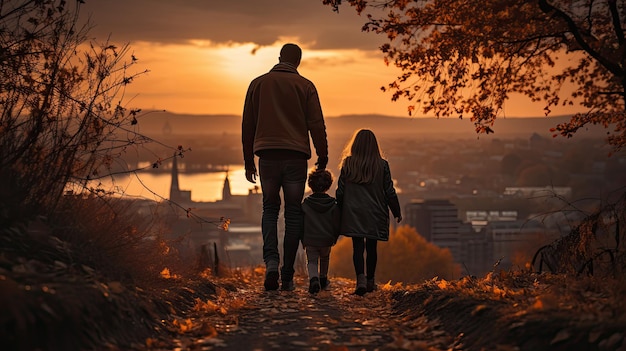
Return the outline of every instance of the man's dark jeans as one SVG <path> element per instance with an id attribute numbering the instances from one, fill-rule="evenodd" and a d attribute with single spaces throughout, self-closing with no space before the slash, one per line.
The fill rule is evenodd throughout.
<path id="1" fill-rule="evenodd" d="M 281 280 L 286 281 L 293 280 L 295 259 L 303 231 L 303 215 L 301 207 L 307 175 L 307 159 L 277 160 L 259 159 L 259 173 L 263 197 L 262 231 L 263 237 L 263 258 L 265 263 L 271 261 L 280 262 L 280 257 L 278 247 L 278 234 L 277 230 L 278 218 L 281 204 L 280 191 L 282 187 L 284 203 L 285 232 L 283 246 L 283 265 L 281 269 Z"/>

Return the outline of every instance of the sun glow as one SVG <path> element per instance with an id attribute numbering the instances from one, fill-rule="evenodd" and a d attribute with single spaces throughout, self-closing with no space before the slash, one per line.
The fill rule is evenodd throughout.
<path id="1" fill-rule="evenodd" d="M 255 43 L 249 43 L 225 45 L 212 45 L 208 43 L 200 41 L 192 41 L 191 43 L 202 51 L 202 55 L 205 61 L 210 64 L 211 73 L 232 81 L 243 82 L 247 85 L 251 79 L 268 71 L 278 60 L 278 50 L 269 50 L 265 47 L 260 49 Z"/>
<path id="2" fill-rule="evenodd" d="M 237 43 L 217 45 L 208 41 L 190 41 L 185 44 L 169 45 L 158 45 L 140 42 L 133 44 L 133 51 L 150 72 L 129 86 L 127 95 L 132 98 L 132 106 L 150 109 L 163 109 L 174 112 L 200 114 L 241 114 L 247 88 L 252 79 L 267 72 L 277 63 L 280 49 L 285 42 L 299 42 L 293 38 L 281 38 L 281 41 L 268 46 L 259 46 L 253 43 Z M 405 103 L 390 103 L 390 97 L 380 91 L 380 86 L 387 82 L 390 71 L 378 56 L 360 50 L 314 50 L 301 43 L 303 50 L 302 63 L 298 69 L 301 74 L 315 83 L 319 93 L 325 115 L 330 116 L 358 113 L 375 113 L 391 115 L 406 115 Z M 363 96 L 368 96 L 367 103 L 363 103 Z"/>
<path id="3" fill-rule="evenodd" d="M 126 108 L 161 109 L 178 113 L 203 114 L 241 114 L 246 92 L 251 79 L 267 72 L 277 63 L 280 49 L 285 42 L 298 42 L 297 38 L 281 38 L 281 41 L 267 46 L 260 46 L 254 43 L 243 43 L 217 44 L 207 41 L 196 40 L 178 44 L 164 45 L 139 41 L 131 44 L 131 51 L 138 60 L 138 68 L 150 70 L 147 74 L 141 76 L 126 88 L 124 99 Z M 377 114 L 408 117 L 407 107 L 411 103 L 402 99 L 392 103 L 390 93 L 383 93 L 380 88 L 393 81 L 400 72 L 396 67 L 384 65 L 381 52 L 358 50 L 316 50 L 313 43 L 299 43 L 303 49 L 302 62 L 298 69 L 299 73 L 314 82 L 318 90 L 325 116 L 336 116 L 348 114 Z M 507 102 L 504 116 L 530 116 L 543 114 L 542 106 L 530 104 L 523 98 Z M 418 106 L 415 115 L 421 115 Z"/>

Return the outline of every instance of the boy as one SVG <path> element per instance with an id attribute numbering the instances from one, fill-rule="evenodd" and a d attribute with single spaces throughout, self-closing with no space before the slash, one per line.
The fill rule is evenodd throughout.
<path id="1" fill-rule="evenodd" d="M 309 293 L 316 294 L 322 289 L 327 290 L 329 286 L 328 271 L 331 247 L 335 244 L 339 235 L 340 217 L 340 212 L 335 199 L 326 193 L 332 184 L 333 176 L 327 169 L 310 171 L 308 178 L 308 185 L 313 193 L 304 199 L 302 206 L 304 217 L 304 233 L 302 241 L 307 257 L 307 268 L 310 281 L 309 288 Z"/>

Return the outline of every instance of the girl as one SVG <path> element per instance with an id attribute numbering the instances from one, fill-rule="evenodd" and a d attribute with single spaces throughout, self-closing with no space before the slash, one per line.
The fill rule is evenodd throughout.
<path id="1" fill-rule="evenodd" d="M 341 211 L 341 234 L 352 238 L 353 246 L 353 260 L 357 281 L 355 293 L 361 296 L 376 289 L 374 277 L 377 261 L 377 241 L 387 241 L 389 237 L 389 208 L 398 223 L 402 220 L 400 205 L 393 183 L 388 162 L 382 158 L 380 149 L 374 133 L 370 130 L 362 129 L 356 132 L 345 148 L 340 166 L 341 170 L 336 193 L 336 199 Z M 364 262 L 364 252 L 368 256 Z"/>

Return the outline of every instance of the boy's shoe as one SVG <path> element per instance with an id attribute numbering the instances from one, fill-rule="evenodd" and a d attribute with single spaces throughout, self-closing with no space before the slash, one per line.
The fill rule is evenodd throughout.
<path id="1" fill-rule="evenodd" d="M 319 278 L 320 286 L 321 290 L 329 290 L 330 286 L 330 282 L 328 278 L 326 277 L 321 277 Z"/>
<path id="2" fill-rule="evenodd" d="M 320 279 L 318 277 L 314 277 L 310 279 L 309 289 L 309 293 L 314 294 L 318 293 L 321 289 L 320 283 Z"/>
<path id="3" fill-rule="evenodd" d="M 357 287 L 354 293 L 355 294 L 361 296 L 365 295 L 366 291 L 366 288 L 364 287 Z"/>
<path id="4" fill-rule="evenodd" d="M 281 289 L 283 291 L 291 291 L 295 290 L 295 286 L 293 280 L 285 281 L 283 279 Z"/>
<path id="5" fill-rule="evenodd" d="M 279 275 L 278 271 L 271 271 L 266 273 L 266 275 L 264 283 L 265 290 L 268 291 L 276 290 L 279 288 L 279 284 L 278 279 L 279 281 Z"/>
<path id="6" fill-rule="evenodd" d="M 375 283 L 374 278 L 367 278 L 366 288 L 366 292 L 372 292 L 378 289 Z"/>

